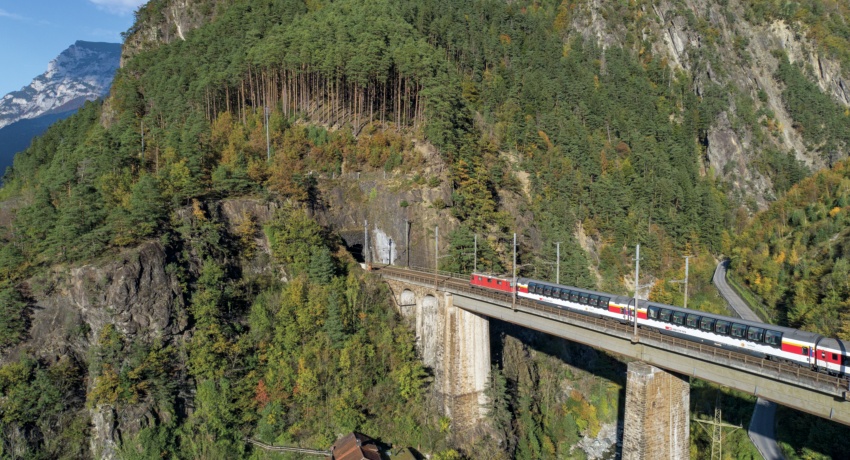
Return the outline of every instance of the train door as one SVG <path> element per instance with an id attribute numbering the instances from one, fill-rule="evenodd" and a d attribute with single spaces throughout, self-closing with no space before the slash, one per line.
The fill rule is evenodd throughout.
<path id="1" fill-rule="evenodd" d="M 627 307 L 622 310 L 623 319 L 631 324 L 635 315 L 636 310 L 635 305 L 636 300 L 633 298 L 628 301 Z"/>
<path id="2" fill-rule="evenodd" d="M 814 369 L 818 369 L 818 353 L 819 353 L 818 349 L 822 338 L 818 338 L 815 342 L 813 346 L 809 349 L 809 365 Z"/>

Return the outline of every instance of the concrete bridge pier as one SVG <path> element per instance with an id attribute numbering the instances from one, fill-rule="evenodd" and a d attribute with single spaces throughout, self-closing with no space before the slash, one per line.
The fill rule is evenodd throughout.
<path id="1" fill-rule="evenodd" d="M 452 419 L 452 428 L 455 433 L 460 433 L 476 427 L 478 423 L 485 415 L 485 391 L 489 378 L 491 358 L 490 351 L 489 322 L 486 317 L 454 306 L 454 299 L 451 293 L 436 290 L 432 287 L 400 283 L 392 280 L 385 280 L 392 290 L 401 314 L 415 330 L 418 351 L 425 365 L 434 372 L 434 389 L 441 400 L 443 413 Z"/>
<path id="2" fill-rule="evenodd" d="M 444 405 L 446 413 L 454 422 L 456 431 L 472 428 L 486 415 L 485 405 L 487 401 L 485 391 L 489 378 L 491 357 L 490 352 L 489 321 L 483 316 L 453 306 L 453 295 L 445 292 L 444 301 L 446 308 L 445 352 L 443 392 L 446 397 Z"/>
<path id="3" fill-rule="evenodd" d="M 689 459 L 689 423 L 690 387 L 687 378 L 663 370 L 643 362 L 637 361 L 628 364 L 626 392 L 626 400 L 622 454 L 623 460 L 641 460 L 660 459 L 683 460 Z"/>

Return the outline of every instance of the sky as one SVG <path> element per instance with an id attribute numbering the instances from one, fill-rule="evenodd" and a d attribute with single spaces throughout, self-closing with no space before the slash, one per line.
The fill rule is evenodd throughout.
<path id="1" fill-rule="evenodd" d="M 129 29 L 133 23 L 135 10 L 148 0 L 0 0 L 0 97 L 28 85 L 34 78 L 47 70 L 48 63 L 77 40 L 118 43 L 122 42 L 121 33 Z"/>

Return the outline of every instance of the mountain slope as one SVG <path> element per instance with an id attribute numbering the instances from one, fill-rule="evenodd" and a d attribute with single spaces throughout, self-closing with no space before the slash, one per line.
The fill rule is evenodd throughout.
<path id="1" fill-rule="evenodd" d="M 0 388 L 8 405 L 67 374 L 55 363 L 72 363 L 78 381 L 72 407 L 55 411 L 94 429 L 58 433 L 92 441 L 92 451 L 134 450 L 159 455 L 229 458 L 248 454 L 244 436 L 271 442 L 322 447 L 343 429 L 376 429 L 392 439 L 440 451 L 444 439 L 471 454 L 489 446 L 491 458 L 553 458 L 569 456 L 579 437 L 596 437 L 617 412 L 608 395 L 618 393 L 609 383 L 576 384 L 557 362 L 544 366 L 553 379 L 535 379 L 535 364 L 510 367 L 524 357 L 494 363 L 502 376 L 492 397 L 499 419 L 476 440 L 452 431 L 451 421 L 430 412 L 425 403 L 440 397 L 415 357 L 414 342 L 372 279 L 362 275 L 344 247 L 362 247 L 362 222 L 368 219 L 375 245 L 404 242 L 411 262 L 467 273 L 475 262 L 494 271 L 511 265 L 511 233 L 518 234 L 520 274 L 554 280 L 555 242 L 561 241 L 561 282 L 616 292 L 630 292 L 631 249 L 640 242 L 643 274 L 669 280 L 681 268 L 680 254 L 699 254 L 697 261 L 708 268 L 749 212 L 781 194 L 813 168 L 846 154 L 841 128 L 823 123 L 818 114 L 834 112 L 841 102 L 825 94 L 795 49 L 802 39 L 779 40 L 760 24 L 733 20 L 745 13 L 741 2 L 673 2 L 438 0 L 239 1 L 153 0 L 140 10 L 109 99 L 56 124 L 18 158 L 4 191 L 8 231 L 0 235 L 0 294 L 9 300 L 0 319 L 0 344 L 8 348 Z M 11 437 L 23 426 L 45 435 L 57 430 L 48 417 L 31 408 L 8 423 Z M 45 374 L 18 357 L 38 359 L 54 373 Z M 35 435 L 21 442 L 31 450 L 47 449 Z M 393 425 L 405 404 L 420 410 Z M 719 307 L 705 294 L 690 305 Z M 807 113 L 802 99 L 830 109 Z M 748 56 L 747 39 L 763 38 Z M 476 241 L 479 261 L 469 260 Z M 594 386 L 595 398 L 578 390 Z M 433 247 L 435 226 L 443 238 Z"/>
<path id="2" fill-rule="evenodd" d="M 22 151 L 27 148 L 35 137 L 45 132 L 54 122 L 68 117 L 74 113 L 76 109 L 65 112 L 53 112 L 30 119 L 22 119 L 0 128 L 0 171 L 4 171 L 13 164 L 13 159 L 15 154 Z"/>
<path id="3" fill-rule="evenodd" d="M 18 91 L 7 94 L 0 101 L 0 128 L 23 119 L 31 119 L 44 115 L 69 112 L 78 108 L 87 100 L 92 100 L 105 96 L 108 92 L 115 72 L 119 65 L 121 44 L 77 41 L 48 64 L 48 68 L 45 73 L 33 79 L 32 83 Z"/>

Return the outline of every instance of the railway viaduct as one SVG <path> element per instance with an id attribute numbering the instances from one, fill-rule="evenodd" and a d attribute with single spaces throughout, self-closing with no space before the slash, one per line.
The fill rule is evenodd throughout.
<path id="1" fill-rule="evenodd" d="M 490 366 L 489 318 L 495 318 L 631 358 L 628 367 L 622 459 L 689 459 L 689 432 L 690 378 L 698 378 L 713 382 L 803 411 L 850 425 L 850 381 L 795 366 L 778 363 L 679 339 L 641 329 L 635 338 L 632 326 L 549 307 L 524 299 L 512 299 L 511 295 L 470 288 L 467 279 L 420 270 L 391 267 L 374 268 L 390 286 L 401 314 L 415 325 L 417 345 L 425 365 L 433 369 L 437 393 L 441 398 L 444 412 L 451 417 L 455 430 L 472 429 L 484 415 L 485 394 Z"/>

